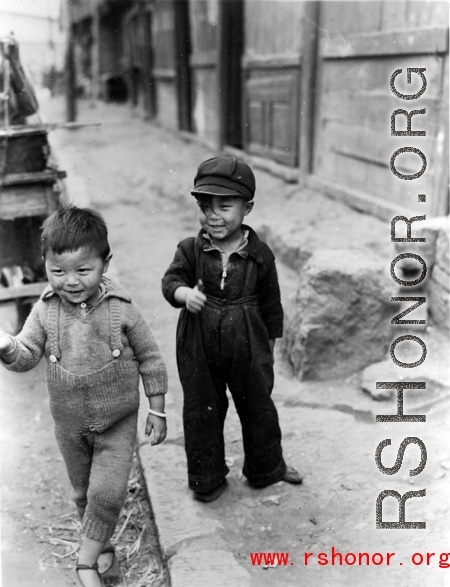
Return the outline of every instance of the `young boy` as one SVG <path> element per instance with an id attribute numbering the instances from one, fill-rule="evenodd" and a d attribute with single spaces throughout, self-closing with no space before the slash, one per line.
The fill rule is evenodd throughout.
<path id="1" fill-rule="evenodd" d="M 273 385 L 273 351 L 276 338 L 282 336 L 283 313 L 274 256 L 269 248 L 242 220 L 252 211 L 255 188 L 254 174 L 248 165 L 232 157 L 222 156 L 207 160 L 199 166 L 191 193 L 197 199 L 201 231 L 196 238 L 188 238 L 179 243 L 174 259 L 164 276 L 162 286 L 164 297 L 175 307 L 182 307 L 177 329 L 177 362 L 184 395 L 183 414 L 189 485 L 198 501 L 211 501 L 220 496 L 225 487 L 228 468 L 225 462 L 223 430 L 228 404 L 226 392 L 227 385 L 232 396 L 241 422 L 245 457 L 243 472 L 252 486 L 261 487 L 283 480 L 292 483 L 301 483 L 302 479 L 292 467 L 287 467 L 282 457 L 281 436 L 277 412 L 271 397 Z"/>
<path id="2" fill-rule="evenodd" d="M 42 251 L 49 284 L 30 314 L 21 333 L 16 338 L 0 331 L 0 359 L 9 370 L 26 371 L 37 365 L 44 354 L 47 361 L 46 377 L 56 437 L 73 488 L 76 507 L 82 521 L 83 535 L 74 582 L 81 587 L 101 587 L 104 578 L 119 574 L 117 561 L 110 541 L 125 499 L 136 437 L 139 400 L 139 374 L 143 381 L 150 408 L 146 424 L 146 435 L 154 434 L 152 444 L 160 444 L 166 437 L 166 416 L 164 412 L 164 395 L 167 390 L 167 374 L 162 356 L 141 311 L 121 286 L 104 276 L 111 258 L 106 226 L 102 217 L 94 211 L 71 206 L 52 213 L 43 224 Z"/>

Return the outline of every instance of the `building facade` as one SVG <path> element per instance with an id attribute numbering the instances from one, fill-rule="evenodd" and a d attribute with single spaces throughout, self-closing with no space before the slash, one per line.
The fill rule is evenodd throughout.
<path id="1" fill-rule="evenodd" d="M 75 41 L 79 79 L 96 98 L 128 100 L 146 116 L 175 131 L 188 132 L 215 149 L 250 157 L 291 181 L 296 181 L 341 199 L 351 205 L 384 219 L 412 209 L 411 184 L 415 192 L 429 195 L 429 216 L 448 215 L 448 4 L 444 2 L 374 1 L 224 0 L 70 0 L 69 17 Z M 400 100 L 390 88 L 392 73 L 401 69 L 405 81 L 407 67 L 426 72 L 427 91 L 413 101 Z M 424 130 L 427 136 L 391 136 L 391 116 L 398 109 L 422 111 L 412 119 L 412 130 Z M 426 154 L 427 172 L 416 182 L 399 182 L 390 168 L 391 154 L 404 145 L 417 151 L 404 152 L 395 162 L 399 174 L 413 175 L 421 165 L 417 149 Z M 397 78 L 403 92 L 411 94 L 419 77 L 409 85 Z M 406 130 L 406 115 L 397 115 L 396 130 Z"/>

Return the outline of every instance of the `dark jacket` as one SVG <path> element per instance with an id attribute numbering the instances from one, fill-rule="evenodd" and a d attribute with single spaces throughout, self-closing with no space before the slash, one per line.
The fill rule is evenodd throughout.
<path id="1" fill-rule="evenodd" d="M 173 307 L 183 307 L 174 298 L 175 290 L 181 286 L 193 287 L 197 284 L 196 279 L 197 273 L 195 248 L 194 242 L 203 250 L 203 282 L 205 294 L 229 301 L 234 301 L 242 297 L 247 264 L 249 259 L 253 260 L 257 267 L 257 276 L 254 294 L 259 296 L 259 308 L 270 338 L 278 338 L 282 336 L 283 328 L 283 311 L 280 298 L 280 292 L 274 256 L 268 245 L 261 241 L 253 229 L 243 224 L 242 228 L 249 231 L 247 246 L 241 251 L 230 254 L 224 289 L 219 288 L 222 278 L 222 261 L 220 251 L 211 249 L 211 244 L 203 235 L 201 230 L 196 238 L 192 237 L 187 238 L 179 243 L 174 259 L 163 277 L 162 284 L 163 295 Z"/>

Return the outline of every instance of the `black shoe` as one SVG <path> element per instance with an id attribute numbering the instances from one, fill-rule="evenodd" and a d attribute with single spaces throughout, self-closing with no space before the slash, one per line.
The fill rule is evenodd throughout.
<path id="1" fill-rule="evenodd" d="M 219 485 L 212 490 L 206 493 L 201 493 L 194 491 L 194 496 L 195 500 L 203 502 L 211 502 L 217 499 L 222 494 L 226 487 L 227 482 L 225 478 Z"/>
<path id="2" fill-rule="evenodd" d="M 293 484 L 302 484 L 303 479 L 300 475 L 293 467 L 289 466 L 287 466 L 286 471 L 282 479 L 284 481 Z"/>

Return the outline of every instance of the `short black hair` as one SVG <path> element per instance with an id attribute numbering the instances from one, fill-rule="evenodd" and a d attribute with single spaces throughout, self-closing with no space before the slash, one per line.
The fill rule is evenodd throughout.
<path id="1" fill-rule="evenodd" d="M 73 251 L 83 248 L 91 248 L 98 252 L 102 259 L 106 260 L 110 253 L 107 226 L 102 216 L 97 212 L 89 208 L 79 208 L 72 205 L 62 206 L 47 217 L 44 221 L 42 227 L 41 249 L 44 259 L 48 250 L 52 250 L 56 255 L 68 251 Z"/>
<path id="2" fill-rule="evenodd" d="M 213 197 L 213 195 L 211 194 L 195 194 L 195 198 L 198 204 L 200 205 L 205 204 L 209 204 L 211 201 Z"/>

